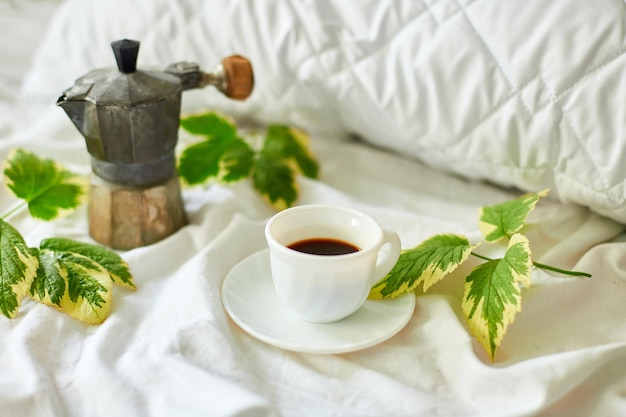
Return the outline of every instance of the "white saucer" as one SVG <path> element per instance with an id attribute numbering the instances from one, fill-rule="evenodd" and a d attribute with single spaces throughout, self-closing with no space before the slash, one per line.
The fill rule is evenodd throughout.
<path id="1" fill-rule="evenodd" d="M 415 306 L 415 294 L 411 293 L 391 300 L 367 300 L 359 310 L 350 316 L 337 322 L 324 324 L 312 323 L 300 319 L 284 307 L 276 296 L 271 277 L 269 257 L 269 250 L 266 249 L 249 256 L 234 267 L 227 275 L 222 286 L 222 298 L 224 307 L 235 323 L 251 335 L 269 344 L 288 350 L 309 353 L 339 354 L 367 348 L 391 338 L 404 327 L 412 316 Z"/>

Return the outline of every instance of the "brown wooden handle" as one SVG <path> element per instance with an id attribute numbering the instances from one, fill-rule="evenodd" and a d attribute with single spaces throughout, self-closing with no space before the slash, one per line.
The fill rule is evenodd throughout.
<path id="1" fill-rule="evenodd" d="M 238 55 L 233 55 L 223 59 L 221 63 L 224 70 L 225 82 L 224 94 L 228 97 L 235 100 L 244 100 L 249 97 L 252 92 L 254 85 L 254 76 L 252 66 L 249 60 L 242 56 Z"/>

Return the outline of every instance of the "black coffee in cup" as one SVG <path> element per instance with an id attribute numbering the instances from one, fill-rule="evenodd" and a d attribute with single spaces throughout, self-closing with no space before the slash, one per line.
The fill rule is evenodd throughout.
<path id="1" fill-rule="evenodd" d="M 330 238 L 311 238 L 297 241 L 286 246 L 289 248 L 304 253 L 318 255 L 342 255 L 356 252 L 361 249 L 352 244 L 341 240 Z"/>

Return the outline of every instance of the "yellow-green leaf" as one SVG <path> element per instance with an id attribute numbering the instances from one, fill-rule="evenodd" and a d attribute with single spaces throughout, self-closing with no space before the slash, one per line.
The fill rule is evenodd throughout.
<path id="1" fill-rule="evenodd" d="M 318 164 L 308 148 L 308 136 L 299 130 L 281 125 L 269 125 L 263 146 L 256 159 L 252 176 L 254 188 L 273 206 L 279 211 L 294 204 L 298 197 L 299 189 L 296 179 L 299 173 L 312 178 L 316 178 L 318 174 Z"/>
<path id="2" fill-rule="evenodd" d="M 305 133 L 298 129 L 282 125 L 269 125 L 261 153 L 267 158 L 273 158 L 293 162 L 294 169 L 306 176 L 312 178 L 317 178 L 319 168 L 316 160 L 310 151 L 309 146 L 309 137 Z"/>
<path id="3" fill-rule="evenodd" d="M 27 294 L 32 283 L 35 277 L 38 266 L 38 261 L 32 250 L 27 247 L 23 238 L 16 229 L 1 219 L 0 220 L 0 312 L 7 317 L 12 318 L 16 316 L 23 297 Z"/>
<path id="4" fill-rule="evenodd" d="M 252 178 L 254 187 L 257 191 L 267 202 L 278 210 L 282 210 L 292 205 L 297 199 L 299 187 L 296 179 L 296 175 L 287 162 L 280 158 L 266 157 L 262 152 L 257 159 Z"/>
<path id="5" fill-rule="evenodd" d="M 207 113 L 198 114 L 185 117 L 181 119 L 180 124 L 183 129 L 195 135 L 200 135 L 208 137 L 232 137 L 236 136 L 236 127 L 234 121 L 229 117 L 223 114 L 216 112 L 205 112 Z"/>
<path id="6" fill-rule="evenodd" d="M 196 133 L 204 131 L 205 135 L 205 140 L 189 146 L 182 153 L 179 160 L 178 171 L 180 177 L 189 185 L 195 185 L 204 183 L 211 179 L 226 182 L 237 181 L 248 176 L 253 164 L 253 152 L 249 145 L 238 136 L 234 126 L 211 113 L 195 118 L 201 118 L 202 122 L 195 121 L 191 123 L 189 118 L 183 120 L 193 125 L 192 131 Z M 201 130 L 204 125 L 207 130 Z M 216 124 L 212 127 L 211 122 Z"/>
<path id="7" fill-rule="evenodd" d="M 527 216 L 535 207 L 539 199 L 546 196 L 550 190 L 546 189 L 537 193 L 527 193 L 516 199 L 495 205 L 481 208 L 479 214 L 479 227 L 487 242 L 494 242 L 506 237 L 509 237 L 518 232 L 524 226 Z"/>
<path id="8" fill-rule="evenodd" d="M 41 249 L 39 253 L 39 267 L 37 275 L 32 284 L 30 292 L 33 299 L 56 308 L 72 317 L 85 323 L 94 325 L 102 323 L 109 314 L 111 306 L 113 282 L 108 272 L 100 264 L 89 258 L 76 253 Z"/>
<path id="9" fill-rule="evenodd" d="M 132 290 L 136 289 L 128 264 L 116 253 L 109 249 L 103 246 L 90 244 L 69 239 L 63 238 L 48 238 L 41 241 L 40 246 L 41 249 L 48 249 L 53 251 L 66 252 L 73 252 L 87 257 L 100 264 L 110 275 L 114 283 Z"/>
<path id="10" fill-rule="evenodd" d="M 488 261 L 475 268 L 466 279 L 465 290 L 462 308 L 468 322 L 470 330 L 493 360 L 496 349 L 500 345 L 509 325 L 514 321 L 515 316 L 521 309 L 521 285 L 529 287 L 531 280 L 532 263 L 528 239 L 520 234 L 514 234 L 511 238 L 506 252 L 503 258 Z"/>
<path id="11" fill-rule="evenodd" d="M 423 283 L 424 291 L 453 271 L 468 258 L 475 245 L 470 244 L 466 237 L 452 234 L 435 235 L 412 249 L 403 251 L 393 269 L 379 282 L 373 287 L 369 295 L 371 299 L 393 298 L 413 290 Z"/>
<path id="12" fill-rule="evenodd" d="M 44 220 L 51 220 L 70 213 L 86 201 L 88 183 L 87 178 L 75 174 L 67 170 L 61 165 L 51 159 L 42 159 L 34 154 L 22 149 L 14 149 L 4 164 L 3 172 L 6 185 L 16 197 L 23 199 L 27 202 L 29 211 L 32 216 Z"/>
<path id="13" fill-rule="evenodd" d="M 240 137 L 233 121 L 226 117 L 214 112 L 210 112 L 181 119 L 181 127 L 192 134 L 205 136 L 205 140 L 184 149 L 179 159 L 178 172 L 181 179 L 190 185 L 201 184 L 213 179 L 227 183 L 251 177 L 253 188 L 271 205 L 279 211 L 294 204 L 297 199 L 299 191 L 297 180 L 298 173 L 313 178 L 317 178 L 319 168 L 316 160 L 309 148 L 309 138 L 303 131 L 283 125 L 269 125 L 263 139 L 262 146 L 257 146 L 257 141 Z"/>

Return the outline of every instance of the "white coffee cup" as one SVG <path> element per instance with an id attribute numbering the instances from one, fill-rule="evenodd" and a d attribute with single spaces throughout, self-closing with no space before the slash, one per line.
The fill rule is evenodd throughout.
<path id="1" fill-rule="evenodd" d="M 360 308 L 366 300 L 372 286 L 381 279 L 393 268 L 400 254 L 401 242 L 396 232 L 384 229 L 371 217 L 359 211 L 344 207 L 328 205 L 303 205 L 284 210 L 271 217 L 265 228 L 265 235 L 270 251 L 271 270 L 274 286 L 279 299 L 294 313 L 304 320 L 321 323 L 337 321 L 350 315 Z M 313 239 L 330 239 L 346 242 L 360 249 L 353 253 L 334 255 L 304 253 L 288 247 L 294 243 Z"/>

